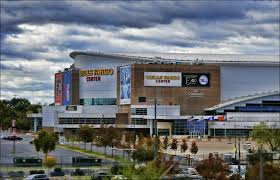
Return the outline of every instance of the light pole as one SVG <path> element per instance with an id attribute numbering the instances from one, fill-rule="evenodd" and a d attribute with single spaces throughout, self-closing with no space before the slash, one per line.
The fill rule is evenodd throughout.
<path id="1" fill-rule="evenodd" d="M 153 133 L 156 138 L 157 134 L 157 116 L 156 118 L 157 114 L 157 98 L 155 98 L 154 103 L 154 126 L 153 124 L 154 128 L 154 133 Z"/>

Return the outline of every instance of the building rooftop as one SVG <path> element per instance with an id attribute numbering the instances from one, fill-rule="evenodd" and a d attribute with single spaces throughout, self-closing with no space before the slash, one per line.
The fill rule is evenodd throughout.
<path id="1" fill-rule="evenodd" d="M 271 65 L 280 65 L 280 55 L 254 55 L 232 54 L 198 54 L 176 53 L 104 53 L 100 52 L 80 51 L 74 51 L 69 54 L 74 60 L 76 56 L 80 55 L 95 56 L 113 58 L 123 59 L 135 61 L 146 62 L 157 62 L 185 63 L 183 62 L 192 63 L 218 64 L 248 64 Z"/>
<path id="2" fill-rule="evenodd" d="M 278 91 L 271 91 L 273 92 L 268 92 L 260 93 L 252 95 L 245 96 L 234 98 L 235 99 L 230 99 L 219 104 L 209 108 L 205 109 L 205 111 L 211 111 L 215 110 L 231 105 L 241 102 L 250 100 L 259 98 L 269 96 L 276 95 L 280 95 L 280 92 Z"/>

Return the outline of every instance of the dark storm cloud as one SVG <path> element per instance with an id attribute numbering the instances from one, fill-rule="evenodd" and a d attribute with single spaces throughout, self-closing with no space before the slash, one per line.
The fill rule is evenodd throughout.
<path id="1" fill-rule="evenodd" d="M 1 91 L 5 93 L 5 98 L 23 92 L 23 97 L 30 97 L 37 101 L 47 100 L 51 104 L 53 89 L 53 74 L 59 70 L 70 66 L 73 62 L 68 55 L 72 51 L 133 52 L 172 52 L 217 53 L 270 54 L 279 54 L 279 2 L 273 1 L 164 1 L 80 1 L 0 1 L 1 5 L 1 82 Z"/>
<path id="2" fill-rule="evenodd" d="M 267 5 L 266 3 L 249 1 L 245 2 L 228 2 L 200 1 L 196 2 L 188 1 L 187 2 L 181 1 L 170 2 L 166 1 L 154 1 L 121 2 L 71 1 L 1 1 L 1 27 L 2 33 L 17 33 L 21 31 L 17 27 L 18 24 L 27 23 L 35 24 L 54 23 L 62 23 L 60 24 L 70 23 L 94 25 L 100 25 L 121 26 L 142 28 L 154 26 L 156 24 L 168 24 L 175 19 L 200 20 L 206 20 L 210 21 L 238 19 L 244 18 L 248 10 L 257 10 L 259 9 L 274 10 L 274 6 Z M 266 20 L 274 22 L 278 19 L 270 18 Z"/>

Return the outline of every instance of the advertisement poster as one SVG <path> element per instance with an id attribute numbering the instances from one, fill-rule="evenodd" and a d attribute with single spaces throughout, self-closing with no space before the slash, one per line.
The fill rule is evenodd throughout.
<path id="1" fill-rule="evenodd" d="M 65 73 L 64 71 L 63 86 L 63 105 L 71 105 L 71 71 L 66 71 Z"/>
<path id="2" fill-rule="evenodd" d="M 55 105 L 62 105 L 62 90 L 63 86 L 62 88 L 63 80 L 63 74 L 61 73 L 56 73 L 55 76 Z"/>
<path id="3" fill-rule="evenodd" d="M 187 87 L 209 87 L 210 85 L 210 77 L 209 73 L 182 73 L 182 86 Z"/>
<path id="4" fill-rule="evenodd" d="M 179 72 L 144 72 L 144 86 L 156 86 L 173 87 L 181 87 L 181 73 Z"/>
<path id="5" fill-rule="evenodd" d="M 124 67 L 120 67 L 120 104 L 130 104 L 131 102 L 131 71 L 130 66 L 126 66 Z"/>

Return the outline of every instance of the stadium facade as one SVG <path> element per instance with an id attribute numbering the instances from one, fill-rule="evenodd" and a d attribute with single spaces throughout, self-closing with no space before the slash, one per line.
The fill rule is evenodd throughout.
<path id="1" fill-rule="evenodd" d="M 280 81 L 279 56 L 249 55 L 219 55 L 197 54 L 167 54 L 145 53 L 127 53 L 111 54 L 96 52 L 73 52 L 69 54 L 74 61 L 71 67 L 55 74 L 54 93 L 55 106 L 44 106 L 42 113 L 42 127 L 57 132 L 75 131 L 81 126 L 86 124 L 98 129 L 102 123 L 114 127 L 145 134 L 169 135 L 214 136 L 247 136 L 254 126 L 264 121 L 272 128 L 280 128 L 280 95 L 279 91 Z"/>

